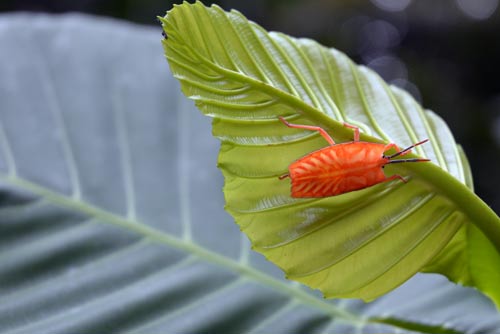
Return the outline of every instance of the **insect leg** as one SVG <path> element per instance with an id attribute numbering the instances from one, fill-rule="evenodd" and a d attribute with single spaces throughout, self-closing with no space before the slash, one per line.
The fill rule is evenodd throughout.
<path id="1" fill-rule="evenodd" d="M 403 183 L 407 183 L 407 179 L 406 181 L 402 176 L 398 175 L 393 175 L 389 177 L 388 177 L 381 182 L 385 182 L 390 181 L 397 179 L 401 180 Z"/>
<path id="2" fill-rule="evenodd" d="M 322 128 L 317 126 L 303 125 L 294 124 L 290 123 L 280 116 L 279 120 L 288 127 L 293 128 L 304 129 L 314 131 L 318 131 L 323 138 L 331 145 L 335 145 L 334 141 L 326 131 Z"/>
<path id="3" fill-rule="evenodd" d="M 354 142 L 359 141 L 360 135 L 359 129 L 358 127 L 344 122 L 343 124 L 345 128 L 346 127 L 354 130 Z"/>
<path id="4" fill-rule="evenodd" d="M 285 173 L 285 174 L 279 176 L 278 179 L 281 180 L 282 180 L 290 176 L 289 173 Z"/>

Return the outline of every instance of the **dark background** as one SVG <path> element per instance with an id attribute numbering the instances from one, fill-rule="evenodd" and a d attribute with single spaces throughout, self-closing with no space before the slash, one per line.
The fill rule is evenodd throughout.
<path id="1" fill-rule="evenodd" d="M 389 82 L 407 89 L 427 108 L 436 112 L 448 123 L 457 141 L 465 149 L 472 168 L 476 193 L 498 213 L 500 213 L 500 19 L 499 0 L 443 0 L 427 1 L 405 0 L 288 0 L 227 0 L 223 1 L 204 1 L 205 4 L 216 3 L 226 10 L 235 8 L 268 30 L 276 30 L 298 37 L 310 37 L 325 45 L 334 47 L 346 53 L 358 63 L 365 64 L 374 69 Z M 113 17 L 158 27 L 159 35 L 161 30 L 156 20 L 156 15 L 162 15 L 179 1 L 139 0 L 1 0 L 0 11 L 26 11 L 59 13 L 74 11 Z"/>

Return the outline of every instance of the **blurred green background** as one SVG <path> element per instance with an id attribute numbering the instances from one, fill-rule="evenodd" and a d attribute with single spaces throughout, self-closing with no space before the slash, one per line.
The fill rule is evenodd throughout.
<path id="1" fill-rule="evenodd" d="M 298 37 L 312 38 L 327 46 L 332 46 L 346 53 L 358 63 L 366 65 L 378 72 L 385 80 L 408 90 L 424 107 L 435 111 L 447 122 L 457 140 L 465 149 L 472 167 L 476 193 L 498 213 L 500 212 L 500 0 L 441 0 L 437 1 L 387 0 L 227 0 L 223 1 L 204 1 L 205 4 L 216 3 L 225 9 L 236 9 L 268 30 L 276 30 Z M 112 17 L 155 26 L 160 34 L 160 27 L 156 20 L 156 15 L 162 15 L 179 1 L 151 0 L 1 0 L 0 12 L 21 11 L 60 13 L 69 12 L 80 12 Z"/>

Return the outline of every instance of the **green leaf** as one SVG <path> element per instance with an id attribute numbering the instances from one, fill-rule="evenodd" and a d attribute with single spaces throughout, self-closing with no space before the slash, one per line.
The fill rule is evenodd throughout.
<path id="1" fill-rule="evenodd" d="M 353 62 L 338 50 L 326 48 L 311 40 L 294 38 L 275 32 L 269 33 L 236 11 L 226 12 L 216 6 L 206 7 L 198 2 L 175 6 L 161 21 L 168 37 L 164 42 L 165 53 L 175 77 L 180 81 L 183 92 L 192 99 L 204 114 L 213 117 L 213 134 L 222 141 L 218 162 L 225 178 L 224 190 L 227 210 L 251 241 L 253 248 L 285 271 L 287 277 L 322 291 L 326 297 L 352 297 L 372 300 L 394 289 L 425 267 L 435 264 L 434 272 L 441 272 L 458 282 L 468 282 L 480 289 L 487 286 L 492 293 L 487 293 L 499 306 L 498 292 L 500 288 L 484 275 L 484 283 L 468 280 L 475 264 L 469 258 L 461 258 L 462 273 L 457 276 L 455 268 L 444 264 L 442 251 L 459 230 L 462 235 L 469 224 L 476 224 L 489 239 L 481 238 L 488 243 L 486 256 L 495 260 L 500 251 L 500 221 L 493 211 L 463 184 L 471 185 L 470 171 L 466 159 L 457 146 L 446 124 L 432 112 L 423 110 L 409 94 L 393 86 L 389 86 L 374 72 Z M 337 142 L 352 141 L 352 131 L 343 127 L 341 121 L 359 126 L 362 131 L 361 140 L 375 142 L 395 142 L 401 148 L 428 137 L 431 143 L 416 148 L 416 154 L 432 159 L 432 163 L 400 164 L 386 168 L 387 175 L 398 173 L 408 179 L 409 183 L 394 182 L 381 184 L 362 190 L 322 199 L 294 199 L 290 197 L 289 181 L 277 180 L 291 162 L 328 144 L 315 132 L 286 128 L 277 118 L 285 116 L 294 123 L 318 125 L 326 129 Z M 490 269 L 497 275 L 500 267 Z"/>
<path id="2" fill-rule="evenodd" d="M 222 178 L 214 165 L 219 144 L 210 134 L 210 124 L 182 95 L 175 79 L 165 74 L 168 69 L 162 53 L 159 30 L 106 19 L 75 15 L 52 16 L 26 14 L 0 16 L 0 179 L 0 332 L 49 334 L 66 333 L 461 333 L 493 333 L 500 325 L 498 314 L 490 302 L 475 290 L 451 285 L 438 275 L 418 275 L 393 292 L 368 305 L 356 300 L 326 300 L 305 288 L 285 280 L 277 269 L 248 248 L 249 244 L 223 209 Z"/>

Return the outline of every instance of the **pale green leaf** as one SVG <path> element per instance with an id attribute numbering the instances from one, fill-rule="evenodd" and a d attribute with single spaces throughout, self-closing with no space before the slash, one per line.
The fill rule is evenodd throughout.
<path id="1" fill-rule="evenodd" d="M 161 19 L 168 38 L 164 42 L 165 52 L 174 76 L 180 81 L 183 92 L 192 99 L 203 113 L 214 118 L 212 133 L 222 141 L 218 162 L 225 178 L 224 192 L 228 210 L 242 230 L 251 240 L 253 248 L 285 271 L 287 277 L 322 291 L 326 297 L 353 297 L 371 300 L 397 287 L 434 260 L 437 265 L 436 272 L 443 272 L 456 281 L 467 281 L 472 263 L 462 263 L 464 277 L 450 274 L 455 269 L 442 267 L 438 255 L 459 230 L 463 232 L 466 224 L 477 224 L 488 237 L 490 256 L 498 255 L 500 247 L 500 219 L 463 184 L 472 186 L 469 168 L 465 157 L 459 150 L 446 124 L 435 113 L 422 109 L 408 93 L 387 84 L 370 69 L 356 65 L 344 54 L 307 39 L 296 39 L 280 33 L 268 32 L 236 11 L 226 12 L 217 6 L 207 7 L 198 2 L 176 6 Z M 361 127 L 363 141 L 394 142 L 401 148 L 428 137 L 431 143 L 416 148 L 416 154 L 432 159 L 432 163 L 400 164 L 386 168 L 387 175 L 397 173 L 410 181 L 406 184 L 396 181 L 333 197 L 317 199 L 291 199 L 289 181 L 278 180 L 292 161 L 326 145 L 324 139 L 314 132 L 287 128 L 278 120 L 278 116 L 284 116 L 294 123 L 319 125 L 327 130 L 337 142 L 352 140 L 352 131 L 343 127 L 341 121 Z"/>

